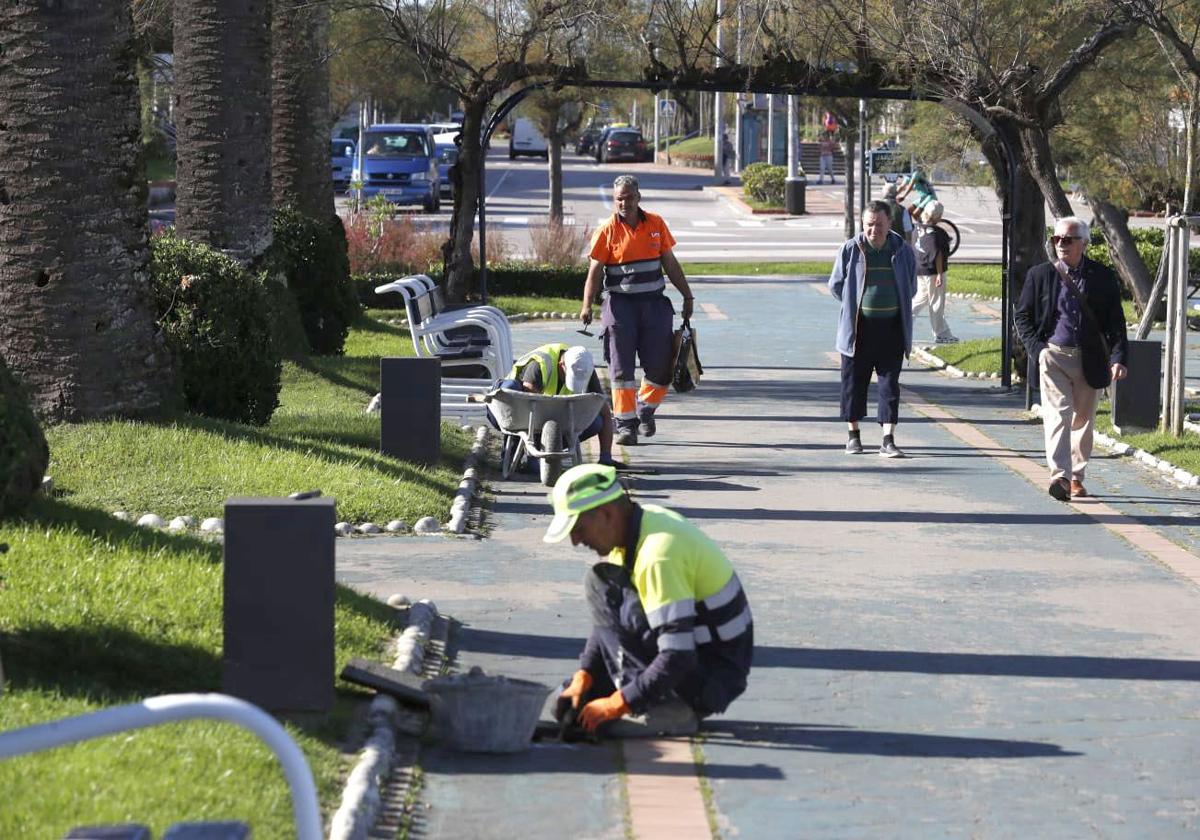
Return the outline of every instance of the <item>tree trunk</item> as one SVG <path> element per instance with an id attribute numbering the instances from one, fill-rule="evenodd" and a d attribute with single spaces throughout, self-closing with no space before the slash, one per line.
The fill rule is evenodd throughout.
<path id="1" fill-rule="evenodd" d="M 1046 129 L 1039 125 L 1035 127 L 1023 127 L 1020 132 L 1022 156 L 1027 163 L 1045 201 L 1049 206 L 1056 219 L 1072 215 L 1073 211 L 1057 175 Z"/>
<path id="2" fill-rule="evenodd" d="M 291 205 L 310 218 L 324 219 L 334 212 L 334 198 L 330 168 L 330 111 L 328 50 L 330 17 L 329 5 L 303 0 L 274 0 L 272 15 L 272 144 L 271 166 L 272 194 L 275 206 Z"/>
<path id="3" fill-rule="evenodd" d="M 549 210 L 549 224 L 561 224 L 563 216 L 563 183 L 561 154 L 562 150 L 562 135 L 558 132 L 552 132 L 549 138 L 548 145 L 549 152 L 548 157 L 550 195 Z"/>
<path id="4" fill-rule="evenodd" d="M 0 7 L 0 127 L 5 146 L 0 158 L 0 354 L 29 390 L 36 411 L 50 421 L 74 421 L 107 416 L 152 415 L 173 404 L 177 397 L 171 361 L 156 329 L 149 290 L 145 172 L 141 159 L 135 42 L 129 3 L 118 0 L 64 4 L 16 0 Z"/>
<path id="5" fill-rule="evenodd" d="M 456 187 L 449 239 L 443 249 L 444 261 L 444 296 L 448 302 L 459 303 L 464 301 L 473 284 L 474 264 L 471 253 L 471 246 L 475 224 L 475 215 L 480 198 L 479 177 L 482 162 L 487 150 L 480 148 L 484 114 L 491 99 L 490 95 L 480 94 L 466 101 L 457 169 Z"/>
<path id="6" fill-rule="evenodd" d="M 1182 214 L 1190 214 L 1197 205 L 1197 186 L 1196 182 L 1198 141 L 1200 125 L 1200 78 L 1197 78 L 1193 85 L 1187 108 L 1187 121 L 1185 137 L 1185 177 Z"/>
<path id="7" fill-rule="evenodd" d="M 179 236 L 212 246 L 248 265 L 262 255 L 271 243 L 271 186 L 269 153 L 271 141 L 271 84 L 270 21 L 268 0 L 174 0 L 175 86 L 175 116 L 177 127 L 177 164 L 176 223 Z"/>
<path id="8" fill-rule="evenodd" d="M 1120 277 L 1133 296 L 1138 312 L 1143 312 L 1149 303 L 1153 284 L 1153 280 L 1132 238 L 1128 225 L 1128 214 L 1123 210 L 1105 201 L 1093 199 L 1092 205 L 1095 215 L 1095 221 L 1101 229 L 1107 241 L 1111 257 Z"/>

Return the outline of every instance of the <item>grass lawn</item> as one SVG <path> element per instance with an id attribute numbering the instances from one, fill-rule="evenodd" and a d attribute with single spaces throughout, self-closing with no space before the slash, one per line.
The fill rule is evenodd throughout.
<path id="1" fill-rule="evenodd" d="M 831 262 L 690 262 L 681 264 L 686 276 L 741 275 L 753 275 L 757 274 L 770 275 L 818 275 L 828 278 L 832 266 Z"/>
<path id="2" fill-rule="evenodd" d="M 963 341 L 955 344 L 938 345 L 928 351 L 948 363 L 966 372 L 991 373 L 999 373 L 1001 368 L 1001 341 L 998 337 Z"/>
<path id="3" fill-rule="evenodd" d="M 511 295 L 489 296 L 489 304 L 501 309 L 506 315 L 533 313 L 548 311 L 556 313 L 560 312 L 579 313 L 582 301 L 582 282 L 580 297 L 569 298 L 565 297 L 520 295 Z"/>
<path id="4" fill-rule="evenodd" d="M 53 473 L 62 498 L 40 499 L 21 517 L 0 521 L 0 541 L 9 547 L 0 557 L 0 653 L 7 682 L 0 704 L 0 731 L 169 693 L 219 691 L 222 639 L 221 546 L 197 536 L 150 531 L 113 519 L 108 512 L 119 507 L 134 513 L 220 515 L 225 496 L 267 494 L 317 487 L 338 499 L 338 515 L 349 520 L 446 516 L 469 441 L 455 426 L 443 426 L 443 462 L 435 469 L 420 469 L 377 454 L 378 417 L 360 413 L 378 378 L 378 355 L 412 352 L 405 332 L 364 317 L 352 333 L 346 356 L 286 365 L 281 409 L 262 430 L 183 415 L 164 423 L 102 422 L 50 428 Z M 226 723 L 196 722 L 136 731 L 0 763 L 0 837 L 61 837 L 75 825 L 137 821 L 151 826 L 156 834 L 180 820 L 239 819 L 250 822 L 255 838 L 293 837 L 290 799 L 285 781 L 269 751 L 257 739 Z M 336 711 L 324 722 L 289 727 L 309 758 L 326 813 L 336 806 L 346 762 L 338 747 L 362 694 L 340 684 Z M 354 656 L 380 658 L 393 630 L 391 609 L 339 586 L 335 611 L 337 669 Z"/>

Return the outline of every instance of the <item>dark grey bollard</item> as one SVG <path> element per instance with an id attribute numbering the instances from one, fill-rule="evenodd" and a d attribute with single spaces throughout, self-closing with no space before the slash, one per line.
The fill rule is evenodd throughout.
<path id="1" fill-rule="evenodd" d="M 785 211 L 791 215 L 797 215 L 806 213 L 806 192 L 807 180 L 803 177 L 787 178 L 785 182 Z"/>
<path id="2" fill-rule="evenodd" d="M 1128 377 L 1113 383 L 1112 423 L 1119 428 L 1156 429 L 1159 423 L 1162 380 L 1162 346 L 1160 341 L 1130 340 L 1127 362 Z"/>
<path id="3" fill-rule="evenodd" d="M 439 360 L 430 358 L 381 358 L 380 363 L 381 421 L 380 448 L 382 454 L 408 461 L 429 465 L 436 464 L 440 459 L 440 427 L 441 369 Z"/>
<path id="4" fill-rule="evenodd" d="M 325 497 L 298 499 L 274 498 L 231 498 L 226 501 L 224 553 L 224 659 L 223 690 L 273 712 L 326 712 L 334 702 L 335 499 Z"/>
<path id="5" fill-rule="evenodd" d="M 64 840 L 152 840 L 152 835 L 148 827 L 137 824 L 127 824 L 123 825 L 75 827 L 65 836 Z"/>

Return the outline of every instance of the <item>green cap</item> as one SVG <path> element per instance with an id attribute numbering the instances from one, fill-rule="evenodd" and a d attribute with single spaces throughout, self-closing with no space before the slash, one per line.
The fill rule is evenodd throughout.
<path id="1" fill-rule="evenodd" d="M 611 502 L 624 494 L 624 488 L 617 479 L 617 472 L 614 467 L 598 464 L 586 464 L 571 468 L 561 475 L 550 494 L 550 500 L 554 509 L 554 517 L 543 538 L 546 543 L 556 543 L 564 539 L 571 531 L 581 513 Z"/>

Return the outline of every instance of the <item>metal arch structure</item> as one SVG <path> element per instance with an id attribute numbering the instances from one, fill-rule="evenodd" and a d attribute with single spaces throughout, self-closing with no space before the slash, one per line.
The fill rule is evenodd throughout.
<path id="1" fill-rule="evenodd" d="M 486 152 L 493 134 L 506 117 L 530 94 L 541 89 L 567 87 L 638 89 L 657 93 L 663 90 L 689 90 L 707 92 L 741 93 L 745 92 L 803 96 L 937 102 L 970 122 L 984 138 L 994 139 L 1002 149 L 1009 174 L 1006 193 L 1003 197 L 1001 249 L 1002 360 L 1001 387 L 1011 388 L 1012 314 L 1012 292 L 1015 287 L 1012 262 L 1011 231 L 1017 196 L 1017 154 L 1004 134 L 996 131 L 975 111 L 961 101 L 920 93 L 911 89 L 863 86 L 851 84 L 815 87 L 799 85 L 760 84 L 747 80 L 731 79 L 728 83 L 676 81 L 668 79 L 639 81 L 581 80 L 533 82 L 517 90 L 504 99 L 487 120 L 481 139 L 481 150 L 478 180 L 478 220 L 480 267 L 480 287 L 483 303 L 487 303 L 486 206 Z"/>

